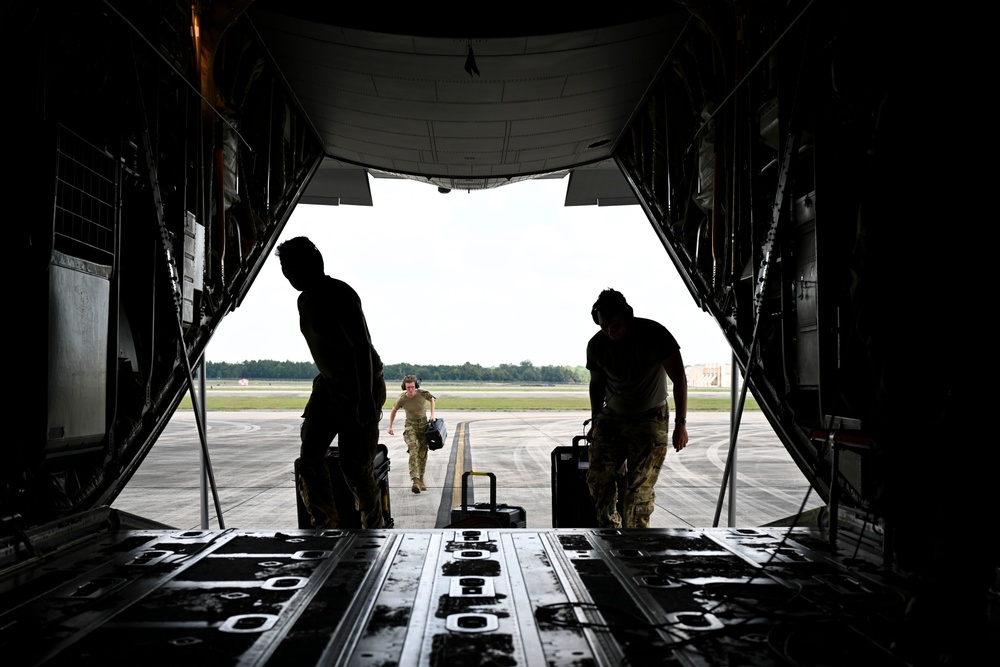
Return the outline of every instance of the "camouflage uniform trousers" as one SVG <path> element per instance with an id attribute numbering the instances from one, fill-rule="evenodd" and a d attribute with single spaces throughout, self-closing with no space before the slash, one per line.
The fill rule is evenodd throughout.
<path id="1" fill-rule="evenodd" d="M 355 500 L 355 508 L 359 511 L 362 528 L 384 528 L 384 522 L 381 493 L 374 472 L 374 460 L 379 434 L 378 424 L 385 399 L 385 385 L 382 376 L 378 375 L 373 391 L 378 412 L 367 423 L 359 425 L 353 412 L 349 414 L 324 386 L 325 381 L 318 377 L 314 381 L 313 390 L 303 415 L 299 467 L 300 489 L 304 505 L 309 512 L 313 526 L 317 528 L 339 528 L 339 520 L 326 455 L 333 438 L 338 436 L 338 452 L 342 475 Z"/>
<path id="2" fill-rule="evenodd" d="M 409 456 L 409 474 L 411 479 L 423 479 L 428 455 L 428 444 L 425 433 L 426 427 L 428 422 L 426 418 L 415 420 L 406 419 L 403 436 Z"/>
<path id="3" fill-rule="evenodd" d="M 646 528 L 655 505 L 655 486 L 669 445 L 669 407 L 665 405 L 640 415 L 623 416 L 605 409 L 596 418 L 589 451 L 590 467 L 586 477 L 595 506 L 599 528 L 633 528 Z M 624 518 L 617 511 L 618 494 L 617 483 L 622 467 L 627 462 L 627 485 L 623 506 Z"/>

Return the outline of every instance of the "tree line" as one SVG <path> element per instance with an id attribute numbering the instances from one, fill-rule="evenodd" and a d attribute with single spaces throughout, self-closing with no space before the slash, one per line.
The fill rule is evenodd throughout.
<path id="1" fill-rule="evenodd" d="M 503 364 L 493 367 L 486 367 L 468 362 L 461 365 L 435 365 L 403 363 L 386 365 L 384 371 L 388 385 L 410 373 L 418 376 L 421 382 L 448 382 L 465 381 L 532 384 L 537 383 L 551 384 L 584 383 L 589 381 L 589 372 L 583 367 L 555 366 L 534 366 L 529 359 L 516 364 Z M 250 360 L 237 363 L 206 361 L 205 368 L 206 379 L 309 380 L 319 373 L 314 362 L 304 362 L 265 360 Z"/>

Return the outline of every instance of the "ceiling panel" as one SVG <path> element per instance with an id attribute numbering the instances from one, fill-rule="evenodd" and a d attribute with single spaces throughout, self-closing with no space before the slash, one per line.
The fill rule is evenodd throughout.
<path id="1" fill-rule="evenodd" d="M 358 163 L 360 167 L 385 170 L 434 181 L 435 177 L 476 174 L 515 178 L 570 168 L 610 157 L 623 128 L 643 98 L 689 12 L 667 4 L 664 16 L 648 16 L 618 25 L 586 27 L 584 18 L 525 23 L 523 37 L 511 31 L 512 20 L 498 31 L 485 24 L 450 34 L 446 25 L 436 25 L 429 19 L 409 23 L 404 36 L 389 29 L 367 30 L 362 20 L 342 28 L 334 11 L 275 2 L 256 2 L 247 13 L 323 143 L 328 157 Z M 470 75 L 465 68 L 471 46 L 479 73 Z"/>

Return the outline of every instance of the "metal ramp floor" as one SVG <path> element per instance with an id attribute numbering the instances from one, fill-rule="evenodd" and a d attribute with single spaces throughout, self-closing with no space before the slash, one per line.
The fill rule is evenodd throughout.
<path id="1" fill-rule="evenodd" d="M 50 548 L 43 533 L 33 536 L 33 557 L 15 540 L 7 542 L 0 591 L 0 644 L 24 664 L 403 665 L 806 665 L 907 664 L 889 651 L 908 599 L 865 548 L 832 548 L 818 530 L 809 528 L 600 530 L 448 529 L 401 531 L 184 531 L 120 527 L 118 512 L 94 511 L 81 525 L 57 527 L 70 547 Z"/>

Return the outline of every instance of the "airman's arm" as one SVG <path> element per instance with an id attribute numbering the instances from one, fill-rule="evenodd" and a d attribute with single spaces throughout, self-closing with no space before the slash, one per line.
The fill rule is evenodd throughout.
<path id="1" fill-rule="evenodd" d="M 389 420 L 388 431 L 388 435 L 394 435 L 393 428 L 393 424 L 398 408 L 397 406 L 394 406 L 390 414 Z"/>
<path id="2" fill-rule="evenodd" d="M 591 439 L 597 416 L 603 407 L 607 383 L 607 377 L 603 371 L 595 368 L 591 370 L 591 377 L 589 387 L 589 393 L 592 417 L 590 425 L 586 435 L 587 440 Z"/>
<path id="3" fill-rule="evenodd" d="M 676 451 L 682 450 L 688 444 L 688 436 L 686 426 L 687 404 L 688 395 L 685 369 L 680 351 L 678 350 L 664 361 L 663 367 L 672 382 L 675 408 L 675 427 L 673 433 L 673 445 Z"/>

